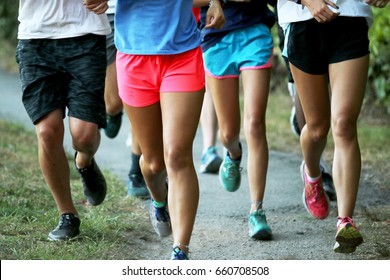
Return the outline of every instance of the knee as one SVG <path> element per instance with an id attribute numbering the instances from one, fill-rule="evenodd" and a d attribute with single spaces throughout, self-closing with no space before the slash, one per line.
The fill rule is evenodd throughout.
<path id="1" fill-rule="evenodd" d="M 307 129 L 310 139 L 314 142 L 318 142 L 328 138 L 327 137 L 329 132 L 330 126 L 330 122 L 326 121 L 326 122 L 310 124 L 307 124 Z"/>
<path id="2" fill-rule="evenodd" d="M 142 172 L 146 172 L 152 174 L 159 174 L 165 171 L 165 165 L 164 160 L 156 157 L 150 158 L 145 158 L 144 155 L 142 155 L 140 160 L 140 164 L 142 168 Z M 143 170 L 146 168 L 148 170 Z"/>
<path id="3" fill-rule="evenodd" d="M 239 131 L 230 130 L 230 129 L 228 130 L 221 130 L 220 133 L 220 140 L 222 144 L 226 147 L 230 145 L 228 144 L 235 142 L 239 136 Z"/>
<path id="4" fill-rule="evenodd" d="M 352 139 L 356 137 L 357 133 L 357 126 L 356 121 L 355 119 L 344 116 L 337 116 L 332 119 L 332 129 L 334 137 L 339 138 L 348 139 Z"/>
<path id="5" fill-rule="evenodd" d="M 246 119 L 244 123 L 244 129 L 246 137 L 249 138 L 259 139 L 265 136 L 266 128 L 265 119 L 263 118 L 249 117 L 251 118 Z"/>
<path id="6" fill-rule="evenodd" d="M 62 126 L 51 125 L 43 124 L 44 125 L 39 125 L 36 130 L 38 139 L 41 144 L 46 146 L 51 145 L 61 144 L 62 146 L 64 131 Z"/>
<path id="7" fill-rule="evenodd" d="M 176 172 L 184 168 L 190 164 L 192 159 L 188 152 L 183 148 L 177 147 L 173 148 L 168 148 L 165 153 L 166 164 L 168 169 L 169 169 L 173 172 Z"/>
<path id="8" fill-rule="evenodd" d="M 99 140 L 99 132 L 96 130 L 92 129 L 88 129 L 82 130 L 84 129 L 79 129 L 75 131 L 73 131 L 72 136 L 73 144 L 77 151 L 78 150 L 89 150 L 89 148 L 95 146 L 96 144 Z"/>

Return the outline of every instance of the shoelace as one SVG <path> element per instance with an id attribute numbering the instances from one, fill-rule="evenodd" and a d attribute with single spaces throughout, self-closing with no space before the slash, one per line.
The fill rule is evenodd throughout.
<path id="1" fill-rule="evenodd" d="M 61 216 L 61 217 L 60 221 L 58 225 L 58 229 L 62 229 L 64 227 L 71 225 L 71 218 L 69 214 L 68 214 Z"/>
<path id="2" fill-rule="evenodd" d="M 235 163 L 231 162 L 233 163 L 229 163 L 229 164 L 226 168 L 228 176 L 228 178 L 232 179 L 236 179 L 234 178 L 237 177 L 237 173 L 238 174 L 242 171 L 242 167 L 237 168 Z"/>
<path id="3" fill-rule="evenodd" d="M 352 225 L 353 227 L 354 225 L 352 218 L 348 217 L 348 216 L 344 217 L 338 217 L 338 222 L 337 226 L 340 226 L 342 224 L 348 223 Z"/>
<path id="4" fill-rule="evenodd" d="M 316 201 L 321 197 L 322 197 L 323 193 L 323 189 L 320 183 L 319 182 L 312 184 L 313 183 L 309 183 L 310 187 L 309 186 L 310 191 L 310 195 L 313 196 Z"/>

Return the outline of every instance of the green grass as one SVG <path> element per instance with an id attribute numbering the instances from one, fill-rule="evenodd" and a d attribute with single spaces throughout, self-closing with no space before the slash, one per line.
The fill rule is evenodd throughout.
<path id="1" fill-rule="evenodd" d="M 43 179 L 37 159 L 37 141 L 34 133 L 26 130 L 19 125 L 0 120 L 0 129 L 1 133 L 0 144 L 0 198 L 0 259 L 137 259 L 137 253 L 129 243 L 144 236 L 150 229 L 146 212 L 143 208 L 143 203 L 137 199 L 130 198 L 125 196 L 125 186 L 114 176 L 108 172 L 104 172 L 110 189 L 104 204 L 96 208 L 86 206 L 82 203 L 83 197 L 81 183 L 73 166 L 72 157 L 68 156 L 71 168 L 71 182 L 73 197 L 80 215 L 82 216 L 82 234 L 76 242 L 51 242 L 47 240 L 47 234 L 57 225 L 59 215 L 53 199 Z"/>

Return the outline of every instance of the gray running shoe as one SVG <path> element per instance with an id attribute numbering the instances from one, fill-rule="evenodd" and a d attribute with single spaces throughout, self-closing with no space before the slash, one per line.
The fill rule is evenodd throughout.
<path id="1" fill-rule="evenodd" d="M 160 208 L 153 205 L 153 198 L 150 203 L 150 207 L 149 212 L 152 225 L 156 233 L 161 237 L 165 237 L 170 235 L 172 231 L 171 226 L 170 218 L 168 210 L 168 204 L 167 204 L 163 207 Z"/>

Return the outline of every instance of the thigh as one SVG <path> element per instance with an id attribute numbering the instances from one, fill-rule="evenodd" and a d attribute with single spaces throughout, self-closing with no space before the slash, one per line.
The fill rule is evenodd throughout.
<path id="1" fill-rule="evenodd" d="M 173 148 L 180 151 L 189 153 L 192 149 L 193 141 L 198 127 L 204 94 L 204 89 L 194 92 L 167 92 L 161 93 L 161 103 L 163 126 L 163 136 L 165 149 L 168 150 Z"/>
<path id="2" fill-rule="evenodd" d="M 160 101 L 151 105 L 144 107 L 134 107 L 124 104 L 125 110 L 129 118 L 131 125 L 132 133 L 136 135 L 138 144 L 141 151 L 144 157 L 147 162 L 151 162 L 151 159 L 159 158 L 159 161 L 163 161 L 163 149 L 162 126 L 161 110 L 160 105 Z"/>
<path id="3" fill-rule="evenodd" d="M 247 120 L 249 118 L 260 119 L 265 122 L 266 107 L 267 107 L 271 71 L 268 67 L 267 69 L 257 70 L 247 70 L 242 72 L 242 80 L 244 96 L 244 115 Z"/>
<path id="4" fill-rule="evenodd" d="M 300 99 L 305 118 L 308 125 L 316 126 L 324 122 L 330 122 L 330 101 L 328 87 L 328 76 L 324 74 L 325 75 L 317 75 L 309 74 L 298 69 L 294 65 L 290 64 L 291 69 L 296 85 L 299 98 Z"/>
<path id="5" fill-rule="evenodd" d="M 239 79 L 237 78 L 218 79 L 213 77 L 207 76 L 207 81 L 213 100 L 217 116 L 218 122 L 219 127 L 221 131 L 231 133 L 235 135 L 239 133 L 241 124 L 240 113 L 240 106 L 239 83 Z"/>
<path id="6" fill-rule="evenodd" d="M 354 59 L 332 64 L 329 67 L 329 73 L 332 96 L 332 116 L 349 116 L 351 119 L 356 121 L 359 115 L 364 97 L 365 93 L 368 70 L 369 57 L 367 55 L 360 58 Z"/>

